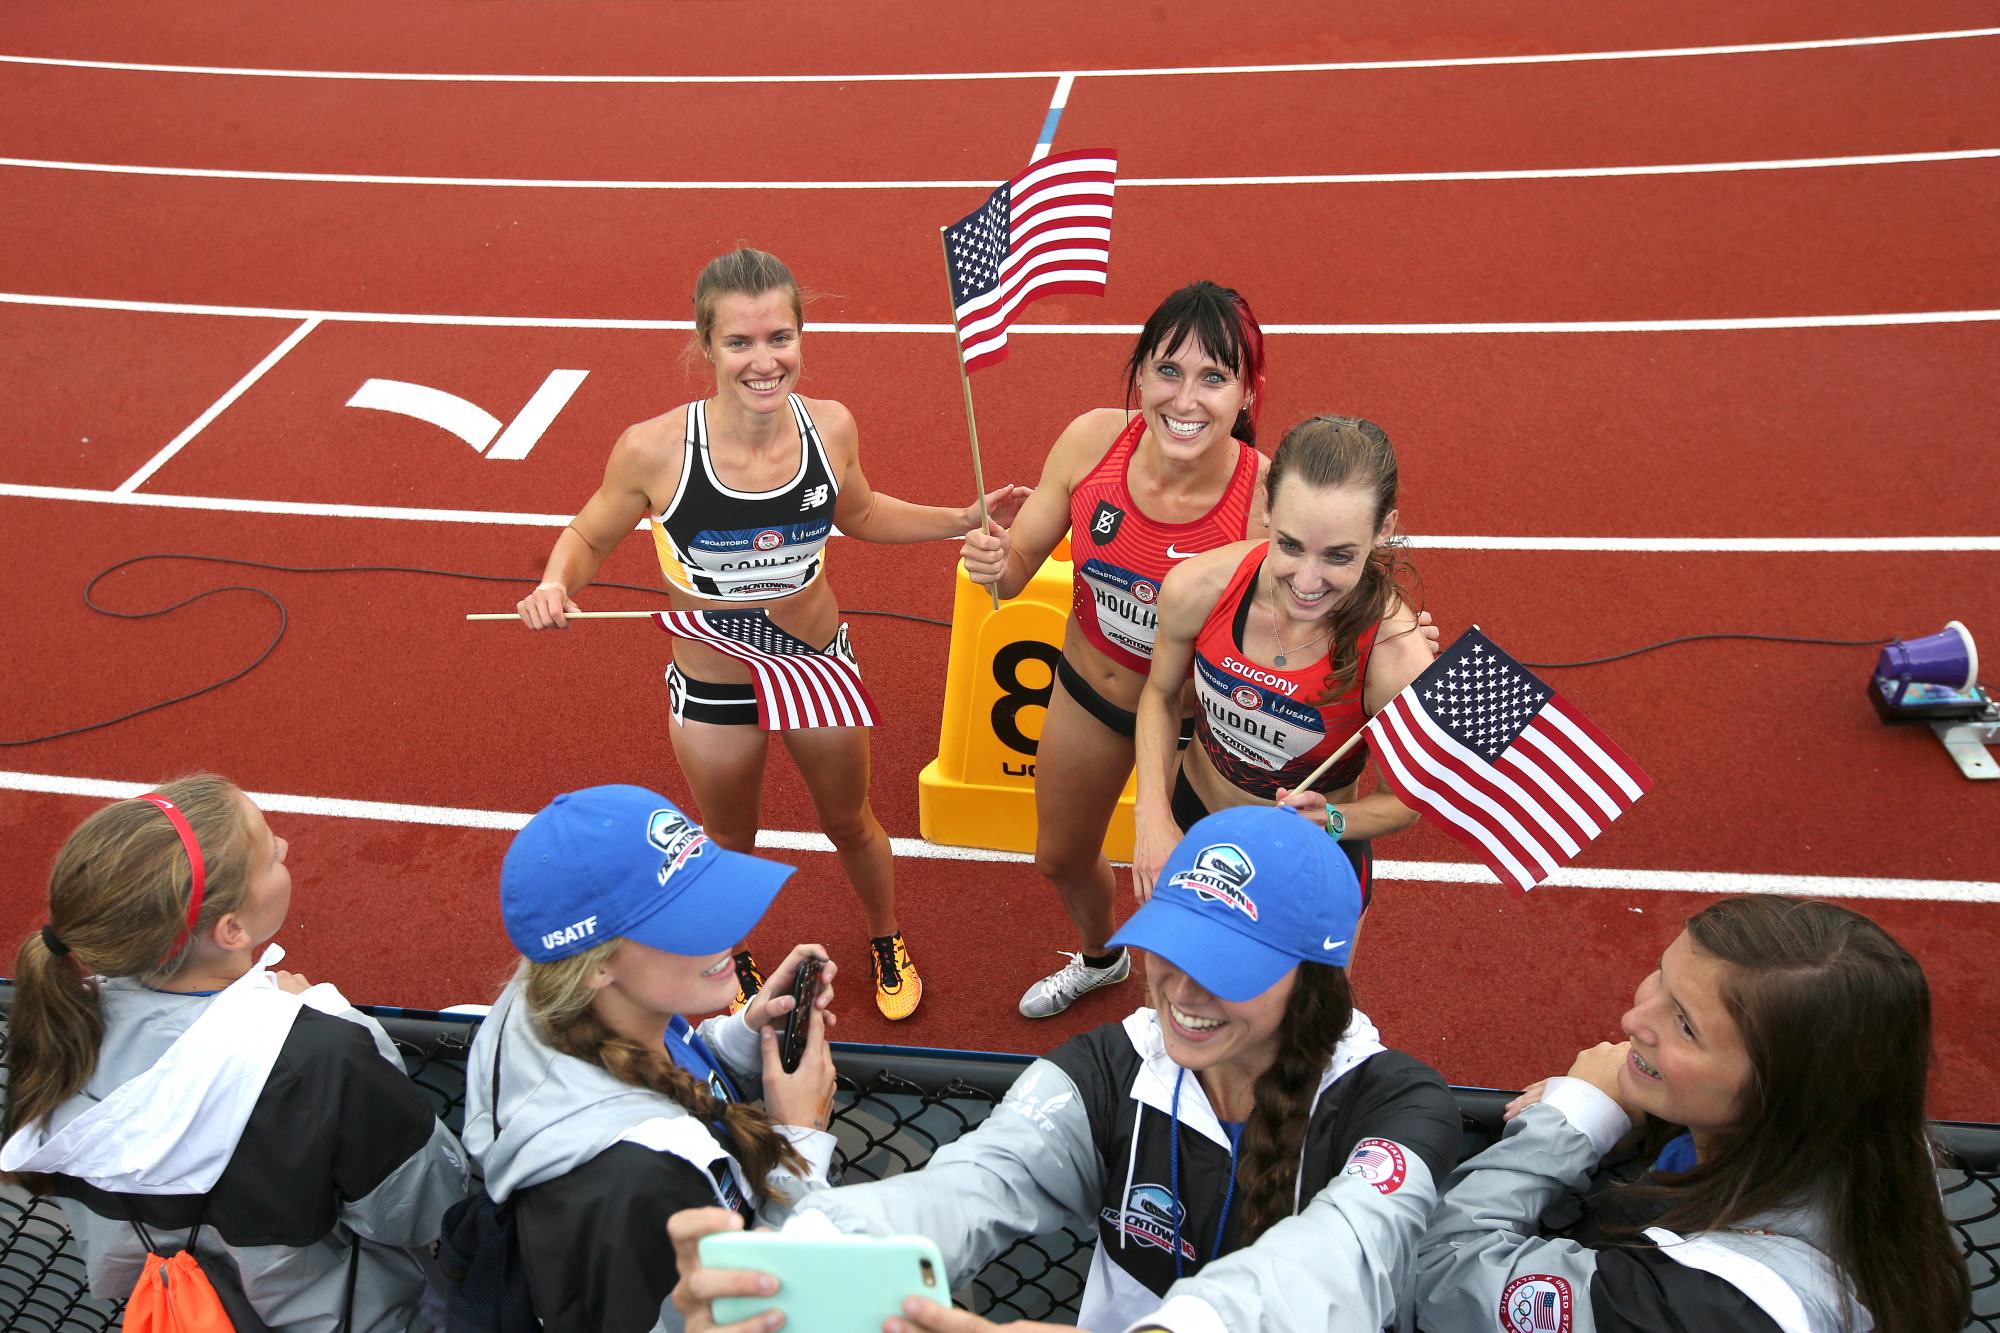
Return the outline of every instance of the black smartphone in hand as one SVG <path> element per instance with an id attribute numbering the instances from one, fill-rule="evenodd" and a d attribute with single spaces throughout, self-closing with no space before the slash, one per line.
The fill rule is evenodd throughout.
<path id="1" fill-rule="evenodd" d="M 787 1074 L 795 1073 L 801 1063 L 809 1034 L 811 1013 L 816 995 L 822 961 L 816 956 L 808 956 L 799 962 L 791 992 L 795 1005 L 785 1016 L 779 1036 L 779 1050 L 782 1069 Z"/>

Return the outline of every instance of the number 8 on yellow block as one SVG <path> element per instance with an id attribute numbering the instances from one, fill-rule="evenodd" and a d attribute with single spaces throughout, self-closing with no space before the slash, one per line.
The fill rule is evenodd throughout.
<path id="1" fill-rule="evenodd" d="M 1035 844 L 1034 763 L 1071 600 L 1072 568 L 1066 539 L 1020 594 L 993 610 L 985 589 L 958 570 L 938 757 L 920 773 L 920 829 L 926 840 L 947 844 L 1032 853 Z M 1129 778 L 1106 838 L 1105 851 L 1115 860 L 1130 860 L 1134 784 Z"/>

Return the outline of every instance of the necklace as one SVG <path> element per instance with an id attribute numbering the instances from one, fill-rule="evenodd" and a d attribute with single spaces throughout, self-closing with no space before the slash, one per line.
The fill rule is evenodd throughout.
<path id="1" fill-rule="evenodd" d="M 1277 583 L 1274 578 L 1271 585 L 1274 616 L 1274 636 L 1278 639 L 1279 649 L 1274 658 L 1274 665 L 1279 668 L 1287 667 L 1288 655 L 1305 648 L 1325 637 L 1330 631 L 1331 625 L 1327 624 L 1317 633 L 1298 644 L 1289 646 L 1285 644 L 1282 631 L 1284 617 L 1279 609 Z"/>

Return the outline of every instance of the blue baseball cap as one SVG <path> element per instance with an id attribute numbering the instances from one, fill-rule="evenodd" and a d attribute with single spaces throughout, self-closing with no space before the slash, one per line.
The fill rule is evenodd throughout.
<path id="1" fill-rule="evenodd" d="M 1299 962 L 1346 966 L 1362 907 L 1358 879 L 1348 858 L 1324 830 L 1287 807 L 1235 806 L 1200 819 L 1183 837 L 1163 865 L 1151 897 L 1109 941 L 1160 955 L 1224 1001 L 1247 1001 L 1268 990 Z"/>
<path id="2" fill-rule="evenodd" d="M 619 937 L 670 953 L 697 956 L 729 948 L 749 933 L 795 868 L 719 847 L 668 798 L 636 786 L 611 784 L 559 795 L 516 835 L 503 860 L 500 897 L 503 920 L 511 943 L 532 962 L 552 962 Z"/>

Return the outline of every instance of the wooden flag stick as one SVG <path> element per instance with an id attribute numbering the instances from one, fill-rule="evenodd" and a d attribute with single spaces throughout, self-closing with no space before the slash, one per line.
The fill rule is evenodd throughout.
<path id="1" fill-rule="evenodd" d="M 586 619 L 638 619 L 651 618 L 659 613 L 647 611 L 569 611 L 565 618 L 571 620 Z M 466 621 L 519 621 L 518 612 L 503 613 L 470 613 L 465 616 Z"/>
<path id="2" fill-rule="evenodd" d="M 963 346 L 958 330 L 955 296 L 951 283 L 951 263 L 946 226 L 939 228 L 941 250 L 944 256 L 948 303 L 953 330 L 971 448 L 971 453 L 981 532 L 991 533 L 991 525 L 985 498 L 986 494 L 968 372 L 965 368 Z M 988 586 L 992 608 L 997 611 L 1000 604 L 996 583 Z"/>
<path id="3" fill-rule="evenodd" d="M 1363 731 L 1357 730 L 1306 777 L 1299 781 L 1291 790 L 1313 790 L 1315 782 L 1354 747 L 1363 738 Z"/>

